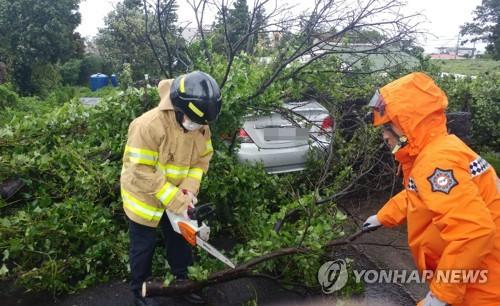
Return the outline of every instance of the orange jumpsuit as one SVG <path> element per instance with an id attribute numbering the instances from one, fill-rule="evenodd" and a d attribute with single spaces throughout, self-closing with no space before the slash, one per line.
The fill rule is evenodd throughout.
<path id="1" fill-rule="evenodd" d="M 377 216 L 383 225 L 389 227 L 407 222 L 408 242 L 418 270 L 433 270 L 435 277 L 429 280 L 429 288 L 437 298 L 452 305 L 500 305 L 500 183 L 493 167 L 455 136 L 447 134 L 445 110 L 448 102 L 446 96 L 429 77 L 422 73 L 412 73 L 381 88 L 380 93 L 384 101 L 383 112 L 375 115 L 375 125 L 391 122 L 399 127 L 408 139 L 408 143 L 394 155 L 402 167 L 404 178 L 404 190 L 389 200 L 378 212 Z M 438 280 L 436 276 L 438 271 L 444 272 L 451 269 L 460 270 L 487 270 L 487 280 L 483 283 L 467 281 L 463 279 L 452 281 Z"/>

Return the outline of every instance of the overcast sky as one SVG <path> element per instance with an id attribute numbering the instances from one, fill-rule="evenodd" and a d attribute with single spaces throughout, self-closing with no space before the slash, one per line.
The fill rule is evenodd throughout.
<path id="1" fill-rule="evenodd" d="M 427 36 L 426 41 L 422 41 L 427 52 L 434 52 L 436 47 L 444 46 L 451 47 L 456 46 L 459 28 L 464 22 L 472 20 L 472 13 L 476 6 L 481 5 L 481 0 L 407 0 L 408 4 L 406 8 L 408 14 L 414 12 L 419 12 L 426 16 L 428 22 L 422 25 L 422 30 L 426 30 L 436 36 Z M 86 37 L 92 37 L 98 32 L 98 28 L 104 26 L 104 18 L 120 0 L 82 0 L 80 7 L 80 11 L 82 16 L 82 23 L 76 30 Z M 178 14 L 180 21 L 193 21 L 193 16 L 190 7 L 182 2 L 186 0 L 178 0 L 179 7 Z M 297 5 L 297 10 L 303 11 L 312 6 L 313 1 L 309 0 L 277 0 L 279 4 L 284 4 Z M 484 44 L 477 44 L 476 47 L 482 51 L 484 50 Z M 247 1 L 251 4 L 251 0 Z"/>

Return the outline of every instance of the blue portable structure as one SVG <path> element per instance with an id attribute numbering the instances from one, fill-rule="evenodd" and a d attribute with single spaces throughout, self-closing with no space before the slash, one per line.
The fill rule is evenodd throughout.
<path id="1" fill-rule="evenodd" d="M 112 74 L 111 77 L 111 83 L 113 87 L 117 87 L 118 85 L 118 80 L 116 74 Z"/>
<path id="2" fill-rule="evenodd" d="M 99 89 L 108 85 L 109 81 L 109 77 L 105 74 L 98 73 L 90 76 L 90 86 L 92 91 L 95 91 Z"/>

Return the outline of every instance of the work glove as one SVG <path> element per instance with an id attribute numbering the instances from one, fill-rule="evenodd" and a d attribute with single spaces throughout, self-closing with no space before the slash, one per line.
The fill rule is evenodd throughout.
<path id="1" fill-rule="evenodd" d="M 196 205 L 198 202 L 198 200 L 196 196 L 190 191 L 186 190 L 186 194 L 190 197 L 190 200 L 193 205 Z"/>
<path id="2" fill-rule="evenodd" d="M 177 195 L 167 207 L 168 210 L 178 215 L 184 216 L 186 215 L 187 217 L 187 211 L 191 205 L 192 206 L 194 207 L 192 203 L 192 198 L 186 193 L 182 192 L 181 194 Z"/>
<path id="3" fill-rule="evenodd" d="M 186 218 L 190 218 L 188 213 L 190 210 L 194 210 L 195 206 L 198 202 L 198 200 L 196 196 L 190 191 L 186 190 L 186 194 L 189 198 L 190 203 L 187 208 L 183 215 Z"/>
<path id="4" fill-rule="evenodd" d="M 198 201 L 195 195 L 191 192 L 185 189 L 181 189 L 182 195 L 177 199 L 175 200 L 179 200 L 179 205 L 175 205 L 177 206 L 171 208 L 170 210 L 177 214 L 182 216 L 187 219 L 189 219 L 189 216 L 188 211 L 194 209 L 194 206 Z"/>
<path id="5" fill-rule="evenodd" d="M 363 224 L 363 229 L 369 229 L 375 227 L 381 226 L 381 223 L 378 218 L 377 215 L 373 215 L 369 217 L 368 217 L 364 223 Z"/>
<path id="6" fill-rule="evenodd" d="M 445 306 L 450 305 L 445 302 L 442 301 L 435 296 L 433 295 L 431 291 L 429 291 L 426 296 L 418 305 L 419 306 Z"/>

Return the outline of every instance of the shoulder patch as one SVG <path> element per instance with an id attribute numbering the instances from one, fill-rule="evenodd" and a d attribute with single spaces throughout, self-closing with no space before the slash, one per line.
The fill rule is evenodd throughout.
<path id="1" fill-rule="evenodd" d="M 436 168 L 431 176 L 427 178 L 429 180 L 433 192 L 442 192 L 448 195 L 454 186 L 459 185 L 453 174 L 453 170 L 445 170 Z"/>
<path id="2" fill-rule="evenodd" d="M 415 182 L 412 177 L 410 177 L 407 185 L 407 189 L 412 191 L 417 192 L 417 188 Z"/>
<path id="3" fill-rule="evenodd" d="M 470 162 L 469 167 L 471 175 L 474 177 L 483 173 L 490 167 L 489 163 L 481 157 L 479 156 L 477 159 Z"/>

